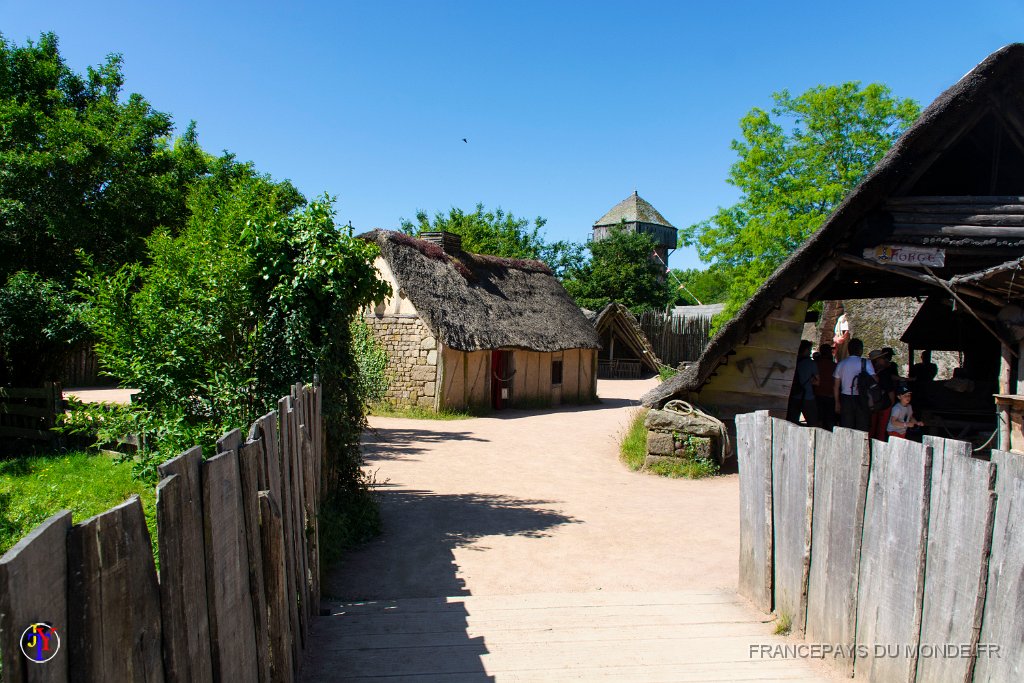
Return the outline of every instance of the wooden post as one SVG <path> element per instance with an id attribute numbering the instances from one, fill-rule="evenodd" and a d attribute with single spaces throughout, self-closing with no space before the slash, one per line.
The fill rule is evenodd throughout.
<path id="1" fill-rule="evenodd" d="M 259 505 L 261 549 L 268 616 L 270 643 L 270 668 L 272 681 L 288 683 L 294 679 L 295 664 L 293 658 L 291 616 L 287 600 L 288 594 L 284 538 L 280 508 L 272 492 L 259 491 Z"/>
<path id="2" fill-rule="evenodd" d="M 68 537 L 68 602 L 75 607 L 68 612 L 69 675 L 71 681 L 147 681 L 162 683 L 165 679 L 162 658 L 162 634 L 159 590 L 150 541 L 140 498 L 136 494 L 124 503 L 72 527 Z"/>
<path id="3" fill-rule="evenodd" d="M 249 441 L 242 445 L 238 453 L 247 551 L 248 555 L 249 583 L 255 629 L 258 674 L 260 683 L 265 683 L 270 680 L 270 654 L 267 611 L 265 596 L 259 521 L 258 480 L 258 465 L 263 450 L 261 441 Z"/>
<path id="4" fill-rule="evenodd" d="M 63 683 L 68 680 L 68 648 L 65 642 L 53 658 L 42 665 L 29 662 L 23 655 L 20 645 L 21 635 L 29 625 L 39 622 L 51 623 L 57 630 L 58 637 L 66 638 L 67 612 L 67 536 L 72 520 L 72 512 L 65 510 L 52 516 L 38 526 L 0 558 L 0 655 L 3 661 L 3 680 L 12 682 L 33 681 L 48 681 Z"/>
<path id="5" fill-rule="evenodd" d="M 1012 392 L 1011 385 L 1011 365 L 1013 361 L 1010 348 L 1006 343 L 1000 343 L 1001 356 L 999 376 L 999 394 L 1008 394 Z M 1011 450 L 1010 437 L 1011 431 L 1010 418 L 1011 412 L 1010 405 L 1004 404 L 997 407 L 999 437 L 998 448 L 1007 451 Z"/>

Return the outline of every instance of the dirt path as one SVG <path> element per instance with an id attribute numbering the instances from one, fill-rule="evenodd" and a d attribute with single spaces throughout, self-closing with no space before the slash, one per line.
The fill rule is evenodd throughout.
<path id="1" fill-rule="evenodd" d="M 339 565 L 324 581 L 324 596 L 334 601 L 333 615 L 316 623 L 317 644 L 303 666 L 306 681 L 388 676 L 388 680 L 681 680 L 742 679 L 778 670 L 778 663 L 751 660 L 747 644 L 772 641 L 764 617 L 736 599 L 738 544 L 738 479 L 735 474 L 704 481 L 671 480 L 628 471 L 618 460 L 618 440 L 636 409 L 636 400 L 654 380 L 600 382 L 601 405 L 553 412 L 509 411 L 491 417 L 457 422 L 372 418 L 367 460 L 380 482 L 385 533 Z M 811 669 L 795 669 L 783 678 L 814 677 Z M 702 670 L 704 654 L 718 664 Z"/>

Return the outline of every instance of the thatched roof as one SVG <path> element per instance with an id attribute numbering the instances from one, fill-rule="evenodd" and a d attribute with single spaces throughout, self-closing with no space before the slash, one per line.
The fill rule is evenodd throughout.
<path id="1" fill-rule="evenodd" d="M 635 190 L 634 193 L 617 204 L 595 223 L 593 227 L 618 225 L 622 222 L 631 223 L 646 223 L 670 227 L 674 227 L 648 202 L 642 198 L 641 199 Z"/>
<path id="2" fill-rule="evenodd" d="M 610 302 L 600 313 L 596 314 L 593 320 L 594 327 L 601 337 L 606 330 L 613 333 L 634 352 L 637 358 L 650 370 L 657 372 L 661 363 L 653 347 L 641 328 L 636 318 L 625 305 L 617 302 Z"/>
<path id="3" fill-rule="evenodd" d="M 1015 43 L 996 51 L 939 96 L 900 138 L 864 180 L 845 197 L 818 231 L 805 241 L 765 282 L 732 320 L 719 330 L 696 363 L 643 396 L 641 401 L 647 406 L 660 406 L 675 396 L 698 392 L 729 352 L 742 343 L 759 327 L 772 310 L 780 306 L 782 299 L 793 292 L 831 256 L 840 243 L 852 237 L 862 219 L 879 206 L 920 166 L 931 163 L 935 151 L 943 149 L 948 140 L 995 100 L 1002 100 L 1005 90 L 1018 99 L 1024 86 L 1024 44 Z"/>
<path id="4" fill-rule="evenodd" d="M 464 351 L 503 348 L 517 348 L 546 352 L 578 348 L 599 348 L 597 333 L 546 265 L 538 261 L 509 259 L 460 251 L 451 255 L 435 244 L 392 231 L 375 230 L 360 236 L 377 244 L 399 284 L 423 320 L 439 340 L 448 347 Z"/>

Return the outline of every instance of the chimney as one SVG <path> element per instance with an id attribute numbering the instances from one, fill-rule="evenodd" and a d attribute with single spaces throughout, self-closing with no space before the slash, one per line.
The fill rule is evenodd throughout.
<path id="1" fill-rule="evenodd" d="M 462 251 L 462 245 L 461 236 L 457 234 L 445 231 L 438 232 L 424 232 L 419 235 L 419 239 L 432 243 L 440 247 L 448 254 L 457 254 Z"/>

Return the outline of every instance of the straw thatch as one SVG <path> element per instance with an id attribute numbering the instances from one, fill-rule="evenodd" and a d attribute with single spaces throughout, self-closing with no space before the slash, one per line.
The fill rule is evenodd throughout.
<path id="1" fill-rule="evenodd" d="M 951 137 L 968 125 L 995 101 L 1010 101 L 1019 109 L 1020 93 L 1024 86 L 1024 44 L 1016 43 L 996 51 L 939 96 L 899 139 L 866 178 L 844 198 L 820 229 L 803 243 L 765 282 L 732 320 L 720 329 L 696 363 L 643 396 L 641 401 L 648 406 L 660 406 L 672 398 L 698 392 L 730 351 L 744 342 L 781 303 L 783 299 L 798 288 L 810 274 L 814 273 L 846 242 L 852 241 L 862 220 L 885 201 L 918 167 L 932 162 L 936 151 L 944 148 Z"/>
<path id="2" fill-rule="evenodd" d="M 538 261 L 500 258 L 461 251 L 450 255 L 437 245 L 393 231 L 375 230 L 360 236 L 376 243 L 398 282 L 424 322 L 439 341 L 450 348 L 466 351 L 502 348 L 549 352 L 580 348 L 595 349 L 600 347 L 597 333 L 545 264 Z"/>
<path id="3" fill-rule="evenodd" d="M 628 223 L 644 223 L 669 227 L 674 227 L 648 202 L 642 198 L 641 199 L 635 190 L 634 193 L 617 204 L 593 224 L 596 227 L 618 225 L 623 222 Z"/>
<path id="4" fill-rule="evenodd" d="M 623 304 L 616 302 L 610 302 L 600 313 L 595 315 L 593 319 L 594 326 L 599 335 L 603 337 L 606 332 L 613 335 L 632 352 L 633 356 L 651 371 L 655 372 L 659 371 L 660 361 L 653 347 L 641 328 L 635 316 Z"/>

